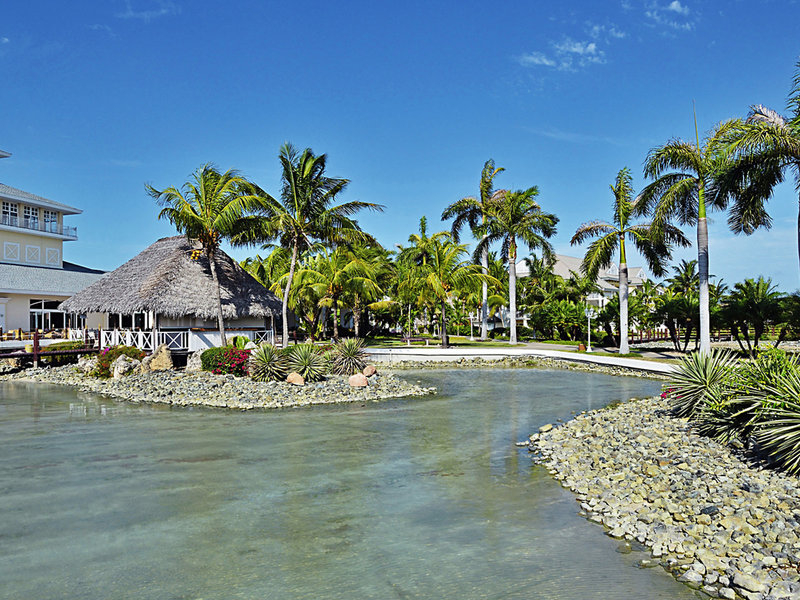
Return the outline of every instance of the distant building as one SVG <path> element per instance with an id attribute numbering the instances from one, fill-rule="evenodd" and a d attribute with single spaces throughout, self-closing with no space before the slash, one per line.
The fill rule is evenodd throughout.
<path id="1" fill-rule="evenodd" d="M 65 216 L 81 214 L 79 209 L 0 183 L 0 332 L 15 330 L 59 330 L 69 327 L 82 327 L 86 324 L 84 315 L 65 313 L 57 308 L 61 302 L 94 282 L 102 276 L 102 271 L 87 268 L 63 260 L 63 242 L 77 240 L 77 228 L 65 224 Z M 10 153 L 0 150 L 0 159 L 9 157 Z"/>
<path id="2" fill-rule="evenodd" d="M 619 271 L 617 263 L 613 263 L 609 268 L 599 273 L 596 282 L 601 291 L 588 294 L 586 300 L 587 304 L 602 308 L 618 293 L 619 283 Z M 567 281 L 573 274 L 581 275 L 581 267 L 582 259 L 580 258 L 557 254 L 552 270 L 555 275 L 559 275 Z M 629 289 L 633 291 L 641 287 L 648 278 L 644 268 L 628 266 Z M 525 261 L 521 261 L 516 266 L 517 277 L 527 277 L 530 273 Z"/>

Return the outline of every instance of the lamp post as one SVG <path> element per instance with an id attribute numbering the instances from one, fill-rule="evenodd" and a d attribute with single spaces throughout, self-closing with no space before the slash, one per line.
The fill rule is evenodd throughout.
<path id="1" fill-rule="evenodd" d="M 586 308 L 584 313 L 587 318 L 587 347 L 586 352 L 592 352 L 591 343 L 591 320 L 596 317 L 597 313 L 591 308 Z"/>
<path id="2" fill-rule="evenodd" d="M 469 313 L 470 331 L 470 341 L 474 341 L 475 339 L 473 333 L 473 313 L 471 312 Z"/>

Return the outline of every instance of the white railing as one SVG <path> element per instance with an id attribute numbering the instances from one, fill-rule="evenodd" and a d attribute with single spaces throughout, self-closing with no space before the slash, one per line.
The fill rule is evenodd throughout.
<path id="1" fill-rule="evenodd" d="M 67 329 L 67 339 L 71 341 L 82 341 L 95 343 L 98 337 L 98 331 L 91 329 L 86 330 L 82 329 Z"/>
<path id="2" fill-rule="evenodd" d="M 255 331 L 252 340 L 257 344 L 267 343 L 274 345 L 274 340 L 275 338 L 273 330 L 265 330 L 263 331 Z"/>
<path id="3" fill-rule="evenodd" d="M 134 346 L 142 350 L 152 351 L 154 349 L 153 342 L 153 331 L 116 330 L 101 330 L 101 347 L 108 347 L 120 345 Z"/>
<path id="4" fill-rule="evenodd" d="M 142 350 L 151 352 L 160 345 L 165 344 L 171 350 L 181 351 L 203 349 L 219 344 L 218 334 L 214 332 L 206 332 L 187 330 L 167 330 L 147 331 L 121 330 L 100 330 L 100 344 L 102 348 L 120 345 L 134 346 Z M 257 344 L 266 343 L 275 344 L 274 330 L 247 330 L 241 331 L 229 330 L 229 338 L 235 335 L 243 335 Z M 83 330 L 70 330 L 70 339 L 83 339 Z M 89 330 L 90 338 L 96 339 L 96 334 Z M 155 345 L 153 338 L 155 332 Z"/>
<path id="5" fill-rule="evenodd" d="M 158 345 L 165 344 L 171 350 L 189 350 L 189 331 L 158 331 Z"/>

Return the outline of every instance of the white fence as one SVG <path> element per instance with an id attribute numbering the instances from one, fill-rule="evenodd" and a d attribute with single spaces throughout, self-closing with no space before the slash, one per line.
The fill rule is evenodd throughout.
<path id="1" fill-rule="evenodd" d="M 134 346 L 142 350 L 151 352 L 160 345 L 165 344 L 170 350 L 181 351 L 192 351 L 201 350 L 220 345 L 221 341 L 218 331 L 181 330 L 161 330 L 151 331 L 114 329 L 114 330 L 99 330 L 100 344 L 102 348 L 119 345 Z M 258 344 L 265 343 L 274 343 L 274 330 L 231 330 L 226 332 L 228 340 L 235 336 L 243 336 Z M 69 339 L 84 340 L 85 330 L 70 330 Z M 96 339 L 97 333 L 89 330 L 89 339 Z"/>

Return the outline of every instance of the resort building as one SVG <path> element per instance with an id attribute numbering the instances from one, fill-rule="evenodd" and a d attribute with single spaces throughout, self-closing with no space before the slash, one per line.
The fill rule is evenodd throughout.
<path id="1" fill-rule="evenodd" d="M 164 343 L 175 351 L 193 351 L 221 345 L 217 322 L 217 290 L 212 277 L 209 263 L 198 242 L 188 240 L 185 235 L 160 239 L 133 258 L 61 304 L 62 311 L 78 313 L 102 313 L 101 327 L 98 333 L 102 347 L 120 344 L 133 345 L 149 351 Z M 282 313 L 282 302 L 249 274 L 225 252 L 219 251 L 216 256 L 216 268 L 221 290 L 222 313 L 228 338 L 240 334 L 255 342 L 274 341 L 275 326 Z M 82 332 L 76 331 L 72 334 L 79 337 Z"/>
<path id="2" fill-rule="evenodd" d="M 601 309 L 614 297 L 618 294 L 619 284 L 619 271 L 618 264 L 614 263 L 607 269 L 602 271 L 598 274 L 596 284 L 599 290 L 589 294 L 586 299 L 586 303 Z M 556 254 L 556 260 L 552 268 L 552 272 L 566 280 L 571 278 L 575 274 L 580 276 L 582 259 L 564 255 Z M 647 275 L 644 268 L 628 266 L 629 291 L 633 293 L 642 286 L 647 279 Z M 527 277 L 530 273 L 528 267 L 524 261 L 519 261 L 516 266 L 517 277 Z"/>
<path id="3" fill-rule="evenodd" d="M 5 334 L 10 331 L 56 331 L 71 327 L 81 328 L 88 325 L 84 314 L 70 314 L 59 309 L 58 305 L 67 298 L 98 280 L 104 272 L 83 267 L 63 260 L 63 243 L 77 240 L 77 228 L 65 224 L 65 217 L 82 213 L 79 209 L 0 183 L 0 333 Z M 0 159 L 9 157 L 10 153 L 0 150 Z"/>

